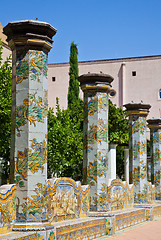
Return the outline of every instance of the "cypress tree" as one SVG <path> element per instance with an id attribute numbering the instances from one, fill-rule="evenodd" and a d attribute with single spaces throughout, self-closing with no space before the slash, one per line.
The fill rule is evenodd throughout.
<path id="1" fill-rule="evenodd" d="M 78 73 L 78 58 L 77 60 L 78 50 L 77 45 L 73 42 L 72 41 L 70 48 L 70 61 L 69 78 L 70 78 L 69 80 L 68 97 L 68 106 L 70 109 L 70 106 L 74 103 L 78 102 L 79 98 L 79 90 Z"/>

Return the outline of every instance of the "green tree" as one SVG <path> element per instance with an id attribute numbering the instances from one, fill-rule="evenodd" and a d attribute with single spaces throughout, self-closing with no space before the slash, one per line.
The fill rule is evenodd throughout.
<path id="1" fill-rule="evenodd" d="M 70 60 L 69 77 L 70 78 L 69 80 L 68 97 L 68 107 L 72 108 L 71 107 L 71 104 L 76 103 L 79 99 L 79 90 L 78 73 L 79 75 L 78 66 L 78 58 L 77 60 L 78 50 L 77 45 L 73 42 L 72 41 L 70 48 Z"/>
<path id="2" fill-rule="evenodd" d="M 56 109 L 57 111 L 55 116 L 52 109 L 49 110 L 48 115 L 48 176 L 51 177 L 52 173 L 58 177 L 70 177 L 76 180 L 82 180 L 83 151 L 83 133 L 82 129 L 83 113 L 83 108 L 76 104 L 72 105 L 72 111 L 69 107 L 65 110 L 61 110 L 57 99 Z"/>
<path id="3" fill-rule="evenodd" d="M 48 173 L 50 177 L 53 172 L 58 177 L 70 177 L 76 180 L 82 180 L 83 151 L 83 101 L 79 100 L 77 103 L 73 103 L 70 108 L 65 109 L 67 110 L 61 110 L 58 103 L 58 98 L 57 100 L 56 111 L 57 109 L 56 115 L 54 115 L 52 109 L 49 110 L 48 117 Z M 124 112 L 122 109 L 118 108 L 109 100 L 109 143 L 118 143 L 119 145 L 117 148 L 117 173 L 120 178 L 124 172 L 124 160 L 123 149 L 122 145 L 128 144 L 128 121 Z"/>
<path id="4" fill-rule="evenodd" d="M 121 108 L 117 108 L 115 104 L 114 105 L 110 99 L 109 101 L 109 143 L 117 143 L 122 145 L 126 144 L 124 145 L 128 144 L 129 134 L 128 136 L 129 131 L 129 127 L 127 117 L 125 113 Z"/>
<path id="5" fill-rule="evenodd" d="M 125 113 L 121 108 L 117 108 L 116 105 L 111 102 L 111 100 L 109 100 L 109 143 L 116 143 L 118 144 L 116 154 L 117 161 L 117 165 L 116 172 L 120 179 L 122 177 L 124 173 L 124 152 L 123 150 L 125 146 L 128 146 L 129 136 L 129 128 L 128 121 L 127 117 Z"/>
<path id="6" fill-rule="evenodd" d="M 2 184 L 6 183 L 9 175 L 9 168 L 10 150 L 10 145 L 11 125 L 11 86 L 12 82 L 11 63 L 10 58 L 8 58 L 3 64 L 2 61 L 2 45 L 0 42 L 0 156 L 2 163 Z"/>
<path id="7" fill-rule="evenodd" d="M 61 110 L 57 98 L 56 111 L 56 115 L 54 115 L 52 109 L 49 110 L 48 115 L 48 176 L 55 175 L 58 177 L 70 177 L 77 181 L 82 179 L 83 153 L 83 101 L 79 97 L 78 67 L 78 61 L 77 57 L 78 53 L 77 45 L 72 42 L 70 49 L 70 62 L 69 77 L 68 100 L 68 108 L 65 110 Z"/>

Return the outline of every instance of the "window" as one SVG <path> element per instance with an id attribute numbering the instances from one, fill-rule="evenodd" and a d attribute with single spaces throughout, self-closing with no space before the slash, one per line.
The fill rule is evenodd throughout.
<path id="1" fill-rule="evenodd" d="M 136 71 L 132 71 L 132 76 L 136 76 Z"/>
<path id="2" fill-rule="evenodd" d="M 56 78 L 54 77 L 52 77 L 52 81 L 55 82 L 56 80 Z"/>
<path id="3" fill-rule="evenodd" d="M 114 97 L 116 95 L 116 91 L 113 89 L 112 89 L 109 94 L 110 97 Z"/>
<path id="4" fill-rule="evenodd" d="M 161 88 L 159 91 L 159 99 L 161 99 Z"/>

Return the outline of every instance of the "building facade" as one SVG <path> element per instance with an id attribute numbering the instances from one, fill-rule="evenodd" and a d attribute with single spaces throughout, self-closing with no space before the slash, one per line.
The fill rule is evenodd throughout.
<path id="1" fill-rule="evenodd" d="M 127 58 L 106 60 L 90 61 L 79 62 L 79 75 L 89 73 L 103 73 L 111 75 L 114 79 L 112 84 L 112 88 L 116 91 L 116 94 L 111 94 L 111 101 L 119 107 L 123 107 L 123 105 L 132 101 L 135 102 L 140 102 L 149 103 L 152 107 L 149 114 L 149 118 L 161 118 L 161 55 L 157 56 L 151 56 L 141 57 Z M 56 97 L 59 97 L 60 106 L 63 108 L 67 108 L 67 98 L 69 79 L 69 63 L 60 63 L 58 64 L 49 64 L 48 68 L 49 102 L 49 106 L 54 107 L 56 102 Z M 82 98 L 82 93 L 80 90 L 80 97 Z"/>
<path id="2" fill-rule="evenodd" d="M 2 62 L 4 62 L 7 58 L 8 57 L 11 55 L 11 51 L 9 47 L 8 48 L 8 44 L 6 40 L 7 38 L 3 33 L 3 27 L 1 23 L 0 24 L 0 39 L 2 42 L 3 51 L 2 52 Z"/>

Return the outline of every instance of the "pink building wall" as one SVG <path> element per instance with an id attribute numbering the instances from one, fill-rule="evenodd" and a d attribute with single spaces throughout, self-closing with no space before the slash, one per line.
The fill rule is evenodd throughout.
<path id="1" fill-rule="evenodd" d="M 148 57 L 144 57 L 130 58 L 109 60 L 97 61 L 79 62 L 79 75 L 87 73 L 97 73 L 101 72 L 109 74 L 115 79 L 112 84 L 112 88 L 116 91 L 116 96 L 110 99 L 118 106 L 120 106 L 127 103 L 132 101 L 137 102 L 143 101 L 152 105 L 148 118 L 153 118 L 151 117 L 160 118 L 161 116 L 161 98 L 159 98 L 159 91 L 161 88 L 161 56 L 152 56 Z M 60 106 L 63 108 L 67 108 L 67 98 L 69 79 L 69 63 L 62 63 L 60 64 L 49 64 L 48 71 L 48 77 L 49 93 L 48 97 L 49 101 L 49 106 L 55 107 L 56 97 L 59 97 Z M 136 76 L 132 76 L 132 72 L 136 72 Z M 55 77 L 55 82 L 52 81 L 52 77 Z M 82 93 L 80 90 L 80 97 L 82 98 Z"/>

